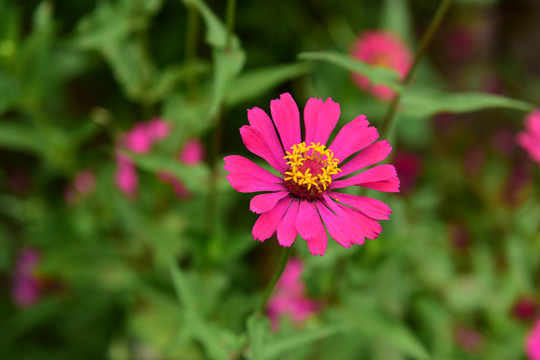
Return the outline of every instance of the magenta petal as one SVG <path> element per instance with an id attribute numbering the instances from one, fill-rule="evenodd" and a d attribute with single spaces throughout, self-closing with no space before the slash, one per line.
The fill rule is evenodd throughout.
<path id="1" fill-rule="evenodd" d="M 369 122 L 367 120 L 365 115 L 360 115 L 341 129 L 332 143 L 329 147 L 334 154 L 334 158 L 338 159 L 341 163 L 351 155 L 361 150 L 376 140 L 379 136 L 375 127 L 369 126 Z"/>
<path id="2" fill-rule="evenodd" d="M 304 117 L 306 133 L 305 140 L 306 144 L 317 143 L 319 142 L 324 145 L 327 141 L 331 133 L 338 121 L 340 114 L 340 106 L 329 97 L 324 104 L 321 99 L 310 98 L 307 103 L 304 110 Z"/>
<path id="3" fill-rule="evenodd" d="M 281 173 L 284 173 L 286 169 L 286 163 L 284 159 L 276 157 L 273 152 L 267 144 L 264 135 L 258 130 L 250 126 L 246 125 L 239 129 L 241 134 L 242 139 L 248 150 L 259 156 L 264 159 L 273 167 Z"/>
<path id="4" fill-rule="evenodd" d="M 296 238 L 297 234 L 296 225 L 295 225 L 298 213 L 299 207 L 299 200 L 295 199 L 291 204 L 287 212 L 278 226 L 277 231 L 277 236 L 279 244 L 286 247 L 290 247 L 293 243 Z"/>
<path id="5" fill-rule="evenodd" d="M 256 213 L 260 214 L 268 211 L 274 208 L 277 202 L 289 194 L 289 191 L 281 191 L 277 192 L 255 195 L 257 196 L 253 197 L 250 203 L 250 210 Z"/>
<path id="6" fill-rule="evenodd" d="M 298 107 L 292 97 L 289 93 L 281 94 L 280 99 L 272 100 L 270 105 L 272 117 L 281 138 L 285 151 L 289 151 L 292 145 L 298 144 L 301 142 L 300 119 Z"/>
<path id="7" fill-rule="evenodd" d="M 385 164 L 383 165 L 379 165 L 358 174 L 347 179 L 335 181 L 330 184 L 331 189 L 341 188 L 349 186 L 356 185 L 365 187 L 381 191 L 392 192 L 399 192 L 399 180 L 394 166 Z"/>
<path id="8" fill-rule="evenodd" d="M 280 200 L 273 209 L 262 214 L 257 220 L 254 225 L 252 232 L 253 236 L 255 240 L 263 241 L 269 238 L 276 230 L 292 200 L 292 197 L 287 197 Z"/>
<path id="9" fill-rule="evenodd" d="M 235 155 L 224 157 L 225 163 L 224 169 L 232 174 L 235 173 L 239 173 L 248 174 L 258 178 L 263 181 L 275 183 L 282 183 L 283 179 L 275 175 L 262 168 L 253 162 L 241 156 Z"/>
<path id="10" fill-rule="evenodd" d="M 378 221 L 371 218 L 365 215 L 357 209 L 349 208 L 343 205 L 338 205 L 345 214 L 355 223 L 358 224 L 364 236 L 369 239 L 374 239 L 378 237 L 382 230 L 382 228 Z M 363 238 L 362 241 L 363 244 Z"/>
<path id="11" fill-rule="evenodd" d="M 337 242 L 341 245 L 346 248 L 351 246 L 354 242 L 351 240 L 355 237 L 350 231 L 351 229 L 344 225 L 342 220 L 335 214 L 326 207 L 326 206 L 319 202 L 317 202 L 316 205 L 318 211 L 321 216 L 324 223 L 331 237 Z"/>
<path id="12" fill-rule="evenodd" d="M 280 159 L 284 159 L 285 154 L 281 143 L 278 137 L 273 123 L 269 116 L 261 109 L 256 107 L 252 109 L 249 109 L 247 114 L 249 122 L 252 127 L 256 129 L 264 136 L 267 145 L 270 149 L 276 159 Z M 283 169 L 285 169 L 285 161 L 283 160 Z"/>
<path id="13" fill-rule="evenodd" d="M 307 241 L 309 250 L 314 255 L 322 255 L 325 253 L 327 245 L 327 239 L 326 232 L 322 223 L 319 215 L 314 204 L 308 201 L 300 201 L 299 210 L 296 221 L 296 227 L 300 236 Z"/>
<path id="14" fill-rule="evenodd" d="M 255 192 L 278 191 L 285 191 L 285 185 L 281 184 L 269 182 L 262 180 L 254 176 L 249 174 L 234 173 L 226 176 L 227 179 L 233 188 L 240 192 L 246 192 L 244 193 Z"/>
<path id="15" fill-rule="evenodd" d="M 341 166 L 341 172 L 335 175 L 334 175 L 333 179 L 337 179 L 371 165 L 378 163 L 385 159 L 388 155 L 391 152 L 392 148 L 387 140 L 381 140 L 383 141 L 378 141 L 370 145 L 360 152 L 349 161 L 345 165 Z"/>
<path id="16" fill-rule="evenodd" d="M 390 215 L 391 211 L 390 207 L 383 202 L 372 198 L 352 195 L 340 193 L 331 193 L 329 196 L 337 201 L 355 208 L 359 210 L 366 215 L 374 219 L 381 220 L 388 220 Z"/>

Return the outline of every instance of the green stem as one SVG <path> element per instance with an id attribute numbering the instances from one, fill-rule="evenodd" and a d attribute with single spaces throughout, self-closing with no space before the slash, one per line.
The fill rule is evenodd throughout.
<path id="1" fill-rule="evenodd" d="M 275 287 L 283 272 L 292 252 L 292 246 L 290 247 L 284 247 L 283 251 L 280 258 L 278 265 L 275 271 L 271 280 L 266 289 L 262 300 L 257 310 L 258 313 L 263 314 L 266 308 L 266 305 Z"/>
<path id="2" fill-rule="evenodd" d="M 191 99 L 195 98 L 197 93 L 197 74 L 195 70 L 196 60 L 197 43 L 199 27 L 199 17 L 196 8 L 192 5 L 188 5 L 188 14 L 187 25 L 185 54 L 186 72 L 187 70 L 186 76 L 187 96 Z"/>
<path id="3" fill-rule="evenodd" d="M 443 19 L 447 12 L 452 1 L 453 0 L 442 0 L 439 4 L 438 8 L 427 30 L 423 35 L 411 66 L 403 82 L 403 89 L 397 93 L 393 100 L 381 125 L 380 130 L 383 138 L 390 138 L 396 123 L 396 113 L 400 103 L 402 93 L 411 86 L 415 73 L 421 59 L 426 51 L 434 36 L 441 24 Z"/>
<path id="4" fill-rule="evenodd" d="M 226 51 L 230 50 L 232 44 L 232 40 L 235 21 L 236 0 L 228 0 L 227 5 L 227 9 L 226 20 L 227 24 L 226 45 Z"/>

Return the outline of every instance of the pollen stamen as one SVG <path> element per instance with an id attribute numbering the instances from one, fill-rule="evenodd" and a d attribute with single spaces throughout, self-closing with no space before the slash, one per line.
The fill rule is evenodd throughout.
<path id="1" fill-rule="evenodd" d="M 319 197 L 322 192 L 326 190 L 332 181 L 331 176 L 336 174 L 341 171 L 338 166 L 339 160 L 334 158 L 333 152 L 324 145 L 312 142 L 308 147 L 303 141 L 302 143 L 291 146 L 291 151 L 286 151 L 286 155 L 284 159 L 288 160 L 286 164 L 290 167 L 285 173 L 285 181 L 291 193 L 301 198 L 313 200 Z"/>

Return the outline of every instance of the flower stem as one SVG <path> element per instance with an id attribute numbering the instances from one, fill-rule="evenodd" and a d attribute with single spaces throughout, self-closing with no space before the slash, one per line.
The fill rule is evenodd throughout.
<path id="1" fill-rule="evenodd" d="M 230 50 L 232 43 L 232 39 L 234 26 L 235 22 L 235 18 L 236 0 L 228 0 L 227 5 L 226 21 L 227 25 L 226 43 L 225 47 L 226 51 Z"/>
<path id="2" fill-rule="evenodd" d="M 444 17 L 448 10 L 452 0 L 441 0 L 434 16 L 427 30 L 423 35 L 411 66 L 403 82 L 403 88 L 397 93 L 392 102 L 381 125 L 380 130 L 383 138 L 391 138 L 396 122 L 396 113 L 400 103 L 402 93 L 410 87 L 419 63 L 427 49 L 434 35 L 440 26 Z"/>
<path id="3" fill-rule="evenodd" d="M 271 280 L 266 289 L 264 295 L 260 304 L 256 312 L 263 315 L 268 301 L 275 287 L 283 272 L 292 252 L 292 246 L 289 247 L 284 247 L 283 251 L 279 260 L 279 262 Z"/>

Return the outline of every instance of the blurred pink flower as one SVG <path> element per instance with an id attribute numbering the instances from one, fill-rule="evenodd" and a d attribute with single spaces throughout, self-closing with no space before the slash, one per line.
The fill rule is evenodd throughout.
<path id="1" fill-rule="evenodd" d="M 25 248 L 19 253 L 13 274 L 12 297 L 16 304 L 22 307 L 30 306 L 39 301 L 42 295 L 42 290 L 40 281 L 36 274 L 36 269 L 41 257 L 37 250 L 29 248 Z"/>
<path id="2" fill-rule="evenodd" d="M 117 186 L 128 198 L 133 199 L 136 195 L 138 187 L 138 177 L 135 165 L 128 156 L 117 151 L 116 155 L 117 165 L 118 165 L 117 170 L 115 174 L 115 182 Z"/>
<path id="3" fill-rule="evenodd" d="M 204 160 L 205 151 L 202 142 L 198 139 L 189 140 L 185 143 L 179 156 L 179 161 L 188 165 L 195 165 L 199 163 Z"/>
<path id="4" fill-rule="evenodd" d="M 526 337 L 525 346 L 526 354 L 530 360 L 540 360 L 540 318 L 538 318 L 532 328 L 529 332 Z"/>
<path id="5" fill-rule="evenodd" d="M 454 336 L 457 343 L 462 349 L 469 353 L 476 353 L 480 349 L 483 344 L 484 340 L 481 334 L 475 330 L 462 325 L 460 325 L 455 328 Z"/>
<path id="6" fill-rule="evenodd" d="M 133 199 L 136 195 L 138 184 L 138 177 L 135 165 L 127 153 L 122 153 L 123 148 L 136 153 L 143 154 L 149 153 L 156 142 L 165 138 L 170 134 L 171 128 L 169 124 L 158 117 L 146 122 L 139 122 L 130 130 L 119 136 L 116 145 L 116 152 L 117 170 L 115 174 L 115 182 L 117 186 L 128 198 Z"/>
<path id="7" fill-rule="evenodd" d="M 538 302 L 536 298 L 532 296 L 526 295 L 518 298 L 515 302 L 511 308 L 511 315 L 516 319 L 520 321 L 527 322 L 533 321 L 539 314 L 540 310 Z"/>
<path id="8" fill-rule="evenodd" d="M 400 194 L 403 195 L 408 193 L 414 189 L 416 185 L 417 180 L 421 173 L 423 166 L 422 159 L 418 156 L 412 153 L 405 152 L 401 151 L 396 153 L 392 162 L 396 169 L 398 176 L 400 180 Z"/>
<path id="9" fill-rule="evenodd" d="M 72 183 L 68 184 L 65 189 L 64 194 L 66 203 L 73 204 L 81 200 L 85 196 L 89 194 L 94 190 L 96 183 L 95 176 L 91 171 L 87 169 L 76 174 Z"/>
<path id="10" fill-rule="evenodd" d="M 299 324 L 305 321 L 311 315 L 320 310 L 320 305 L 315 301 L 307 297 L 305 286 L 301 278 L 304 265 L 298 258 L 291 258 L 288 262 L 281 277 L 276 285 L 274 292 L 268 303 L 267 309 L 267 313 L 272 325 L 272 331 L 276 331 L 279 327 L 280 318 L 288 315 L 294 324 Z"/>
<path id="11" fill-rule="evenodd" d="M 189 196 L 189 192 L 181 181 L 173 173 L 163 170 L 156 173 L 157 178 L 163 182 L 171 185 L 176 195 L 180 198 L 185 198 Z"/>
<path id="12" fill-rule="evenodd" d="M 412 56 L 410 48 L 404 42 L 391 32 L 383 30 L 373 30 L 362 33 L 355 41 L 352 46 L 350 54 L 354 59 L 362 61 L 369 65 L 386 68 L 398 72 L 400 80 L 404 79 L 412 64 Z M 377 85 L 371 84 L 368 78 L 359 74 L 353 74 L 353 78 L 355 82 L 360 88 L 369 92 L 375 97 L 384 101 L 390 101 L 395 94 L 395 91 L 384 85 Z"/>
<path id="13" fill-rule="evenodd" d="M 517 136 L 517 140 L 518 144 L 522 146 L 529 154 L 532 159 L 536 162 L 540 164 L 540 110 L 535 110 L 526 117 L 525 122 L 526 131 L 520 132 Z"/>

